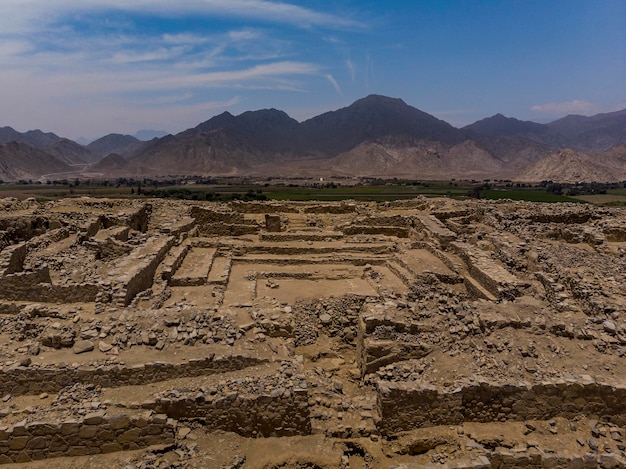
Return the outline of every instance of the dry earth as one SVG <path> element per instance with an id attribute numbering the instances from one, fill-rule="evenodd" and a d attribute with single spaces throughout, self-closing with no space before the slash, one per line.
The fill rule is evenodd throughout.
<path id="1" fill-rule="evenodd" d="M 0 462 L 8 467 L 249 468 L 351 468 L 624 467 L 626 463 L 626 324 L 625 320 L 626 210 L 582 205 L 424 199 L 387 203 L 265 203 L 197 204 L 163 201 L 127 201 L 81 198 L 41 204 L 34 200 L 0 199 Z"/>

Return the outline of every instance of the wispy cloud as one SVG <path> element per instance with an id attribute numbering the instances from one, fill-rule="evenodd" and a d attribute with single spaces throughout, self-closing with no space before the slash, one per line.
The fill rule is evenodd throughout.
<path id="1" fill-rule="evenodd" d="M 348 58 L 345 62 L 346 66 L 350 72 L 351 80 L 354 84 L 355 80 L 355 69 L 353 64 L 351 60 L 349 59 Z"/>
<path id="2" fill-rule="evenodd" d="M 590 115 L 597 114 L 603 110 L 597 105 L 584 100 L 572 100 L 574 101 L 562 102 L 556 102 L 534 105 L 531 108 L 532 111 L 553 116 L 558 116 L 568 114 Z"/>
<path id="3" fill-rule="evenodd" d="M 334 77 L 330 74 L 326 74 L 325 77 L 331 84 L 334 87 L 338 94 L 342 95 L 343 94 L 341 88 L 339 84 Z"/>
<path id="4" fill-rule="evenodd" d="M 3 0 L 0 6 L 0 30 L 10 33 L 23 32 L 36 23 L 39 27 L 43 23 L 57 19 L 66 14 L 81 14 L 111 10 L 160 16 L 179 17 L 190 15 L 216 16 L 253 19 L 270 23 L 281 23 L 303 28 L 318 27 L 343 28 L 362 28 L 364 24 L 351 19 L 284 2 L 265 0 L 189 0 L 182 2 L 170 0 L 93 0 L 87 1 L 65 0 Z"/>
<path id="5" fill-rule="evenodd" d="M 210 103 L 201 108 L 209 111 L 214 102 L 219 109 L 240 103 L 227 98 L 233 92 L 240 94 L 265 90 L 298 93 L 309 91 L 316 81 L 328 80 L 338 94 L 343 91 L 321 55 L 313 56 L 302 46 L 313 37 L 320 39 L 327 35 L 363 28 L 362 24 L 345 15 L 336 15 L 285 1 L 261 0 L 132 0 L 0 0 L 0 103 L 0 124 L 44 128 L 67 136 L 94 133 L 78 129 L 97 123 L 115 122 L 112 116 L 117 105 L 120 122 L 135 123 L 145 118 L 143 128 L 156 126 L 154 108 L 185 122 L 184 112 L 196 117 L 199 111 L 195 103 Z M 65 135 L 63 129 L 72 129 L 74 125 L 78 127 Z"/>

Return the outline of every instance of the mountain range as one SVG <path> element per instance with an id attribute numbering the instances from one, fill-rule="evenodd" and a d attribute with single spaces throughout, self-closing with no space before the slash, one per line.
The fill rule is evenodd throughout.
<path id="1" fill-rule="evenodd" d="M 547 180 L 570 182 L 581 181 L 626 181 L 626 110 L 586 117 L 571 115 L 547 124 L 524 121 L 498 114 L 462 128 L 457 128 L 396 98 L 371 95 L 346 107 L 299 122 L 280 110 L 272 109 L 245 112 L 236 116 L 225 112 L 185 131 L 144 141 L 130 135 L 110 134 L 85 145 L 37 130 L 21 133 L 9 127 L 0 128 L 0 179 L 7 181 L 22 179 L 53 179 L 71 173 L 88 177 L 191 175 L 214 176 L 343 176 L 396 177 L 422 179 L 509 179 L 528 182 Z"/>

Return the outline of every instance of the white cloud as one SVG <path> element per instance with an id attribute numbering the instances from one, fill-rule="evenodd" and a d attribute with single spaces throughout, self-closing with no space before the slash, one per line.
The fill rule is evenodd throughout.
<path id="1" fill-rule="evenodd" d="M 0 103 L 0 125 L 15 125 L 27 129 L 37 127 L 66 136 L 97 135 L 99 124 L 110 130 L 128 133 L 133 129 L 111 128 L 112 123 L 132 125 L 139 122 L 138 128 L 154 127 L 169 128 L 150 119 L 177 120 L 195 125 L 194 118 L 207 105 L 199 110 L 189 103 L 228 103 L 228 94 L 236 90 L 276 90 L 292 92 L 306 92 L 308 80 L 324 76 L 341 95 L 341 88 L 332 75 L 323 75 L 322 66 L 311 62 L 298 46 L 298 35 L 288 34 L 273 25 L 287 25 L 294 28 L 335 30 L 361 28 L 355 21 L 283 1 L 261 0 L 80 0 L 0 0 Z M 189 18 L 231 18 L 240 24 L 229 31 L 208 29 L 206 33 L 180 31 L 166 20 Z M 134 13 L 163 17 L 164 29 L 143 29 L 134 24 Z"/>
<path id="2" fill-rule="evenodd" d="M 559 116 L 568 114 L 591 115 L 601 112 L 601 108 L 594 104 L 584 100 L 575 100 L 571 101 L 558 103 L 556 102 L 534 105 L 531 108 L 532 111 L 553 116 Z"/>
<path id="3" fill-rule="evenodd" d="M 263 36 L 259 31 L 251 30 L 245 29 L 247 30 L 238 30 L 229 32 L 229 38 L 235 41 L 245 41 L 256 40 Z"/>
<path id="4" fill-rule="evenodd" d="M 160 49 L 137 53 L 127 52 L 123 52 L 114 54 L 111 60 L 117 63 L 134 63 L 141 62 L 160 61 L 172 59 L 180 56 L 186 49 L 178 47 L 180 48 L 160 48 Z"/>
<path id="5" fill-rule="evenodd" d="M 189 15 L 219 16 L 252 19 L 265 22 L 289 24 L 299 27 L 309 28 L 315 26 L 335 28 L 362 28 L 363 24 L 350 19 L 283 2 L 264 0 L 187 0 L 182 2 L 177 0 L 91 0 L 87 1 L 71 0 L 3 0 L 0 4 L 0 30 L 6 34 L 26 31 L 68 14 L 77 14 L 110 10 L 115 10 L 128 12 L 173 17 L 180 17 Z"/>
<path id="6" fill-rule="evenodd" d="M 342 91 L 340 86 L 334 77 L 330 74 L 326 74 L 325 77 L 330 82 L 337 92 L 338 94 L 342 94 Z"/>

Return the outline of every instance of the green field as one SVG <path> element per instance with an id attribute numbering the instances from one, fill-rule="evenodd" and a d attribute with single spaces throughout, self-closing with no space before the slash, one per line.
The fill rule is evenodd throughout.
<path id="1" fill-rule="evenodd" d="M 377 201 L 388 201 L 402 199 L 410 199 L 418 196 L 435 197 L 449 197 L 457 199 L 477 198 L 486 199 L 505 199 L 544 202 L 606 203 L 610 200 L 619 201 L 626 197 L 626 189 L 609 189 L 608 193 L 612 197 L 589 197 L 583 196 L 576 198 L 550 192 L 544 187 L 514 187 L 510 184 L 488 185 L 457 182 L 418 182 L 404 183 L 395 181 L 386 183 L 350 185 L 328 184 L 318 187 L 290 184 L 194 184 L 154 185 L 118 185 L 111 183 L 48 184 L 0 184 L 0 197 L 15 197 L 22 198 L 33 197 L 41 201 L 53 200 L 65 197 L 78 197 L 83 196 L 117 198 L 142 198 L 153 197 L 205 201 L 258 200 L 307 201 L 338 201 L 342 200 Z"/>

